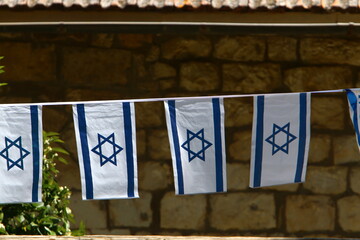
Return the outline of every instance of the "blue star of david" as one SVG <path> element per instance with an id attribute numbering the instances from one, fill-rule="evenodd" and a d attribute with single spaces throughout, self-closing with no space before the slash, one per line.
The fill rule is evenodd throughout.
<path id="1" fill-rule="evenodd" d="M 272 145 L 272 155 L 276 154 L 279 151 L 281 151 L 287 154 L 288 154 L 289 148 L 289 144 L 297 138 L 297 137 L 290 133 L 290 122 L 281 127 L 275 124 L 273 124 L 273 132 L 265 141 Z M 286 139 L 285 143 L 276 143 L 276 136 L 281 133 L 286 134 Z"/>
<path id="2" fill-rule="evenodd" d="M 180 146 L 188 152 L 188 154 L 189 162 L 190 162 L 197 157 L 198 158 L 201 160 L 205 161 L 205 150 L 207 150 L 211 145 L 212 147 L 212 143 L 204 139 L 204 129 L 202 129 L 196 133 L 193 132 L 189 130 L 187 130 L 187 140 Z M 191 149 L 191 141 L 195 140 L 193 139 L 197 139 L 201 141 L 201 148 L 199 151 L 195 152 L 195 151 Z"/>
<path id="3" fill-rule="evenodd" d="M 9 138 L 5 137 L 5 145 L 6 147 L 0 152 L 0 156 L 6 159 L 7 163 L 7 169 L 8 171 L 14 167 L 16 166 L 22 170 L 24 170 L 24 165 L 23 161 L 25 157 L 27 157 L 30 153 L 30 152 L 23 148 L 22 145 L 22 141 L 21 136 L 14 141 L 10 140 Z M 19 155 L 15 157 L 13 153 L 11 154 L 10 155 L 10 150 L 12 147 L 16 147 L 19 151 Z M 13 156 L 8 156 L 11 155 L 12 155 Z"/>
<path id="4" fill-rule="evenodd" d="M 102 136 L 104 135 L 98 134 L 98 145 L 95 146 L 91 151 L 100 156 L 100 165 L 101 167 L 107 163 L 108 161 L 116 166 L 117 166 L 117 162 L 116 155 L 122 151 L 124 149 L 123 148 L 116 144 L 115 141 L 115 137 L 114 132 L 107 137 Z M 103 154 L 103 150 L 102 148 L 105 143 L 111 144 L 113 152 L 112 153 L 110 156 L 107 156 Z"/>

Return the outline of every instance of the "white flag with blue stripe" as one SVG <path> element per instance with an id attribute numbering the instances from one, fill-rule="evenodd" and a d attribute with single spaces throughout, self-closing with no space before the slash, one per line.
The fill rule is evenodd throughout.
<path id="1" fill-rule="evenodd" d="M 41 115 L 42 111 L 40 106 L 0 106 L 0 203 L 22 203 L 41 202 L 42 174 L 42 120 Z"/>
<path id="2" fill-rule="evenodd" d="M 176 194 L 190 194 L 203 193 L 226 192 L 226 172 L 225 149 L 224 122 L 224 116 L 223 99 L 212 98 L 197 100 L 171 100 L 164 102 L 165 106 L 167 125 L 173 164 Z"/>
<path id="3" fill-rule="evenodd" d="M 305 178 L 309 147 L 310 137 L 310 93 L 295 93 L 293 94 L 283 94 L 269 95 L 254 97 L 254 111 L 252 141 L 250 187 L 257 187 L 268 186 L 292 183 L 304 182 Z"/>
<path id="4" fill-rule="evenodd" d="M 135 124 L 134 103 L 125 102 L 123 103 L 105 103 L 83 104 L 73 105 L 73 113 L 77 146 L 81 177 L 82 189 L 82 196 L 84 200 L 99 199 L 138 198 L 136 142 Z"/>
<path id="5" fill-rule="evenodd" d="M 349 107 L 350 116 L 353 123 L 354 128 L 357 142 L 359 148 L 360 150 L 360 133 L 359 128 L 360 116 L 359 111 L 360 113 L 359 101 L 360 103 L 360 89 L 346 89 L 347 96 Z"/>

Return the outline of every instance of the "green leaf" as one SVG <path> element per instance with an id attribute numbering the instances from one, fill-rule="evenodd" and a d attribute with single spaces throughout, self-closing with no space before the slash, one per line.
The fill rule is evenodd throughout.
<path id="1" fill-rule="evenodd" d="M 56 152 L 62 153 L 68 155 L 69 155 L 69 152 L 62 148 L 58 147 L 53 147 L 52 150 Z"/>

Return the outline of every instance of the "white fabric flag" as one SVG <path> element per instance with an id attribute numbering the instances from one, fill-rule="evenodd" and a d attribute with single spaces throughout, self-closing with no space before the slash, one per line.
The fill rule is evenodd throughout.
<path id="1" fill-rule="evenodd" d="M 305 180 L 310 138 L 310 93 L 296 93 L 292 94 L 283 94 L 269 95 L 254 97 L 254 111 L 252 141 L 250 187 L 259 187 L 302 182 Z"/>
<path id="2" fill-rule="evenodd" d="M 224 116 L 223 99 L 213 98 L 198 100 L 172 100 L 164 102 L 165 106 L 167 124 L 173 164 L 176 194 L 190 194 L 203 193 L 226 192 L 226 168 L 225 151 Z"/>
<path id="3" fill-rule="evenodd" d="M 357 142 L 359 148 L 360 150 L 360 133 L 359 128 L 360 116 L 359 112 L 360 112 L 359 106 L 360 98 L 360 89 L 346 89 L 347 97 L 349 106 L 350 116 L 353 123 L 354 128 Z"/>
<path id="4" fill-rule="evenodd" d="M 20 203 L 41 202 L 42 178 L 42 150 L 43 146 L 42 141 L 42 120 L 41 115 L 42 111 L 40 106 L 0 106 L 0 195 L 0 203 Z"/>
<path id="5" fill-rule="evenodd" d="M 77 146 L 81 177 L 82 189 L 82 196 L 84 200 L 99 199 L 136 198 L 138 197 L 136 142 L 134 103 L 125 102 L 123 103 L 107 103 L 81 104 L 73 105 L 73 113 Z"/>

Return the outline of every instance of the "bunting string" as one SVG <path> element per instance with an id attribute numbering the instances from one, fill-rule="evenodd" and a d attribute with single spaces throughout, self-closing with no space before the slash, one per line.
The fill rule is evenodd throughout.
<path id="1" fill-rule="evenodd" d="M 117 103 L 132 102 L 136 103 L 145 102 L 154 102 L 176 100 L 198 100 L 212 98 L 232 98 L 255 97 L 259 96 L 278 95 L 278 94 L 285 95 L 289 95 L 303 92 L 291 92 L 289 93 L 271 93 L 249 94 L 223 95 L 205 96 L 178 97 L 157 98 L 131 99 L 114 100 L 82 101 L 57 102 L 53 102 L 31 103 L 20 103 L 0 104 L 3 106 L 47 106 L 67 105 L 86 104 L 110 103 Z M 332 93 L 336 93 L 345 92 L 345 89 L 338 89 L 334 90 L 326 90 L 316 91 L 304 92 L 307 93 L 315 94 Z"/>

